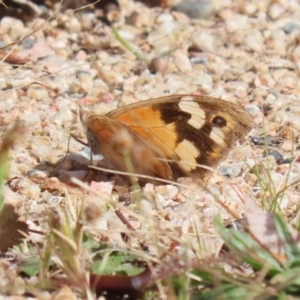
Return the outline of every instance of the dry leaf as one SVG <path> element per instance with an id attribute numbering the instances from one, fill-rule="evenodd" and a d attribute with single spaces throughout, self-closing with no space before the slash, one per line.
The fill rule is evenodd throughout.
<path id="1" fill-rule="evenodd" d="M 18 55 L 17 56 L 20 60 L 24 60 L 24 61 L 28 60 L 32 62 L 37 62 L 39 59 L 54 55 L 54 53 L 52 49 L 49 46 L 42 43 L 35 43 L 31 49 L 23 49 L 18 51 Z"/>
<path id="2" fill-rule="evenodd" d="M 4 204 L 2 211 L 0 213 L 0 252 L 4 252 L 15 245 L 19 244 L 24 236 L 21 232 L 28 234 L 28 225 L 24 222 L 19 220 L 19 215 L 15 211 L 13 206 L 9 204 Z"/>
<path id="3" fill-rule="evenodd" d="M 274 215 L 271 213 L 263 211 L 254 201 L 251 197 L 244 197 L 244 208 L 245 212 L 244 213 L 249 225 L 249 229 L 252 234 L 257 240 L 260 244 L 264 246 L 268 249 L 274 254 L 279 255 L 284 255 L 284 248 L 282 242 L 279 237 L 276 229 L 274 219 Z M 295 240 L 297 236 L 297 232 L 293 228 L 289 228 L 292 235 Z"/>
<path id="4" fill-rule="evenodd" d="M 15 50 L 13 51 L 9 51 L 11 52 L 6 51 L 0 52 L 0 60 L 4 60 L 6 62 L 10 64 L 19 64 L 17 65 L 25 64 L 31 61 L 30 60 L 28 57 L 22 57 L 22 55 L 20 55 L 19 51 Z"/>
<path id="5" fill-rule="evenodd" d="M 23 0 L 7 0 L 6 2 L 5 0 L 5 5 L 9 7 L 13 7 L 15 9 L 19 8 L 20 9 L 23 11 L 23 14 L 28 14 L 31 16 L 37 16 L 42 14 L 42 10 L 35 4 L 31 2 L 33 1 Z"/>

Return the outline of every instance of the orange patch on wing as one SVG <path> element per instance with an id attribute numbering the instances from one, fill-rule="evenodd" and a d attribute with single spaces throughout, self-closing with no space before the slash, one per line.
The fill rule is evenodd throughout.
<path id="1" fill-rule="evenodd" d="M 161 150 L 164 155 L 169 158 L 178 159 L 178 155 L 174 151 L 177 145 L 177 135 L 175 127 L 175 122 L 167 125 L 162 121 L 160 111 L 147 106 L 147 107 L 134 108 L 126 113 L 117 116 L 111 115 L 113 119 L 123 123 L 130 127 L 131 129 L 146 139 L 154 145 Z"/>
<path id="2" fill-rule="evenodd" d="M 159 110 L 155 110 L 149 106 L 145 106 L 147 107 L 140 107 L 129 110 L 127 112 L 117 116 L 111 115 L 111 117 L 108 113 L 108 117 L 110 117 L 113 119 L 123 123 L 133 128 L 134 130 L 134 127 L 146 127 L 148 128 L 160 126 L 165 126 L 165 125 L 161 119 L 161 114 Z"/>
<path id="3" fill-rule="evenodd" d="M 152 134 L 150 138 L 150 141 L 160 149 L 161 149 L 164 154 L 169 158 L 173 158 L 178 157 L 176 153 L 175 155 L 174 149 L 175 151 L 177 144 L 177 139 L 178 137 L 175 130 L 175 125 L 176 124 L 172 123 L 174 125 L 169 124 L 167 128 L 166 126 L 162 127 L 152 128 L 151 130 Z"/>
<path id="4" fill-rule="evenodd" d="M 129 126 L 132 130 L 150 142 L 158 148 L 163 152 L 165 156 L 169 157 L 174 157 L 174 152 L 173 150 L 176 145 L 176 141 L 177 137 L 175 130 L 175 124 L 169 124 L 168 126 L 163 122 L 161 118 L 161 114 L 159 110 L 155 110 L 148 106 L 146 107 L 135 108 L 127 112 L 117 116 L 112 115 L 111 118 Z"/>
<path id="5" fill-rule="evenodd" d="M 92 132 L 95 137 L 99 140 L 106 141 L 106 142 L 110 141 L 112 137 L 115 132 L 115 128 L 112 127 L 110 122 L 106 120 L 106 117 L 92 116 L 90 116 L 87 120 L 86 125 Z"/>

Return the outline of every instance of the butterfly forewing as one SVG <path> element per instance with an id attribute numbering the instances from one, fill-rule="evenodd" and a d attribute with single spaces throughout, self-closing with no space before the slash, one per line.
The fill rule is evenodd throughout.
<path id="1" fill-rule="evenodd" d="M 174 177 L 185 176 L 192 174 L 202 176 L 208 172 L 206 170 L 196 165 L 199 164 L 211 167 L 216 165 L 225 158 L 230 150 L 234 145 L 236 141 L 246 135 L 252 127 L 252 119 L 250 114 L 243 108 L 235 104 L 222 100 L 208 97 L 184 95 L 174 95 L 136 103 L 128 105 L 108 113 L 107 116 L 124 124 L 129 127 L 156 147 L 164 154 L 166 158 L 173 161 L 170 165 L 172 169 Z"/>

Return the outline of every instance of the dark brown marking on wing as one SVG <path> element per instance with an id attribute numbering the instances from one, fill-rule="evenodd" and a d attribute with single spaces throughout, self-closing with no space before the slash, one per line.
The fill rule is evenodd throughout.
<path id="1" fill-rule="evenodd" d="M 192 118 L 192 114 L 183 111 L 178 107 L 179 100 L 178 103 L 161 103 L 155 105 L 155 109 L 159 110 L 161 114 L 161 118 L 165 124 L 175 123 L 177 135 L 177 144 L 181 143 L 185 139 L 192 142 L 197 148 L 201 149 L 200 154 L 196 159 L 198 164 L 213 167 L 217 165 L 220 161 L 224 160 L 234 145 L 236 141 L 249 131 L 249 124 L 247 124 L 247 120 L 242 119 L 237 126 L 240 126 L 231 128 L 224 138 L 224 144 L 222 147 L 210 137 L 213 127 L 215 127 L 226 130 L 226 126 L 230 126 L 225 118 L 221 115 L 215 114 L 220 109 L 225 115 L 229 115 L 232 108 L 239 108 L 240 112 L 245 113 L 243 109 L 231 103 L 223 103 L 229 107 L 220 107 L 220 103 L 213 101 L 211 103 L 207 103 L 204 109 L 206 114 L 206 120 L 203 126 L 198 130 L 187 122 Z M 175 163 L 170 163 L 175 178 L 188 175 Z M 205 176 L 209 171 L 201 167 L 197 167 L 191 173 L 200 177 Z M 238 114 L 239 110 L 235 113 Z"/>
<path id="2" fill-rule="evenodd" d="M 213 118 L 212 123 L 214 125 L 217 127 L 222 128 L 226 126 L 227 125 L 227 121 L 221 116 L 217 116 Z"/>
<path id="3" fill-rule="evenodd" d="M 189 113 L 184 112 L 179 108 L 178 103 L 172 103 L 172 105 L 169 103 L 161 103 L 154 108 L 159 109 L 161 114 L 161 118 L 165 124 L 175 123 L 176 127 L 176 132 L 178 133 L 177 138 L 177 143 L 181 142 L 185 139 L 191 141 L 205 152 L 209 151 L 213 151 L 215 142 L 208 137 L 210 133 L 213 125 L 208 121 L 206 121 L 203 127 L 198 130 L 191 126 L 188 122 L 192 115 Z"/>

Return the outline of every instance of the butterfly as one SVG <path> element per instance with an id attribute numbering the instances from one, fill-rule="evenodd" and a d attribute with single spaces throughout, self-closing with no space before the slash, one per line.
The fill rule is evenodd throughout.
<path id="1" fill-rule="evenodd" d="M 210 172 L 202 166 L 214 167 L 224 160 L 237 141 L 242 138 L 251 130 L 253 123 L 251 114 L 240 106 L 223 100 L 204 96 L 182 95 L 172 95 L 135 103 L 113 110 L 104 116 L 94 114 L 83 114 L 80 119 L 85 128 L 88 144 L 93 154 L 101 154 L 111 165 L 116 170 L 151 176 L 169 180 L 175 180 L 180 177 L 191 176 L 204 179 Z"/>

